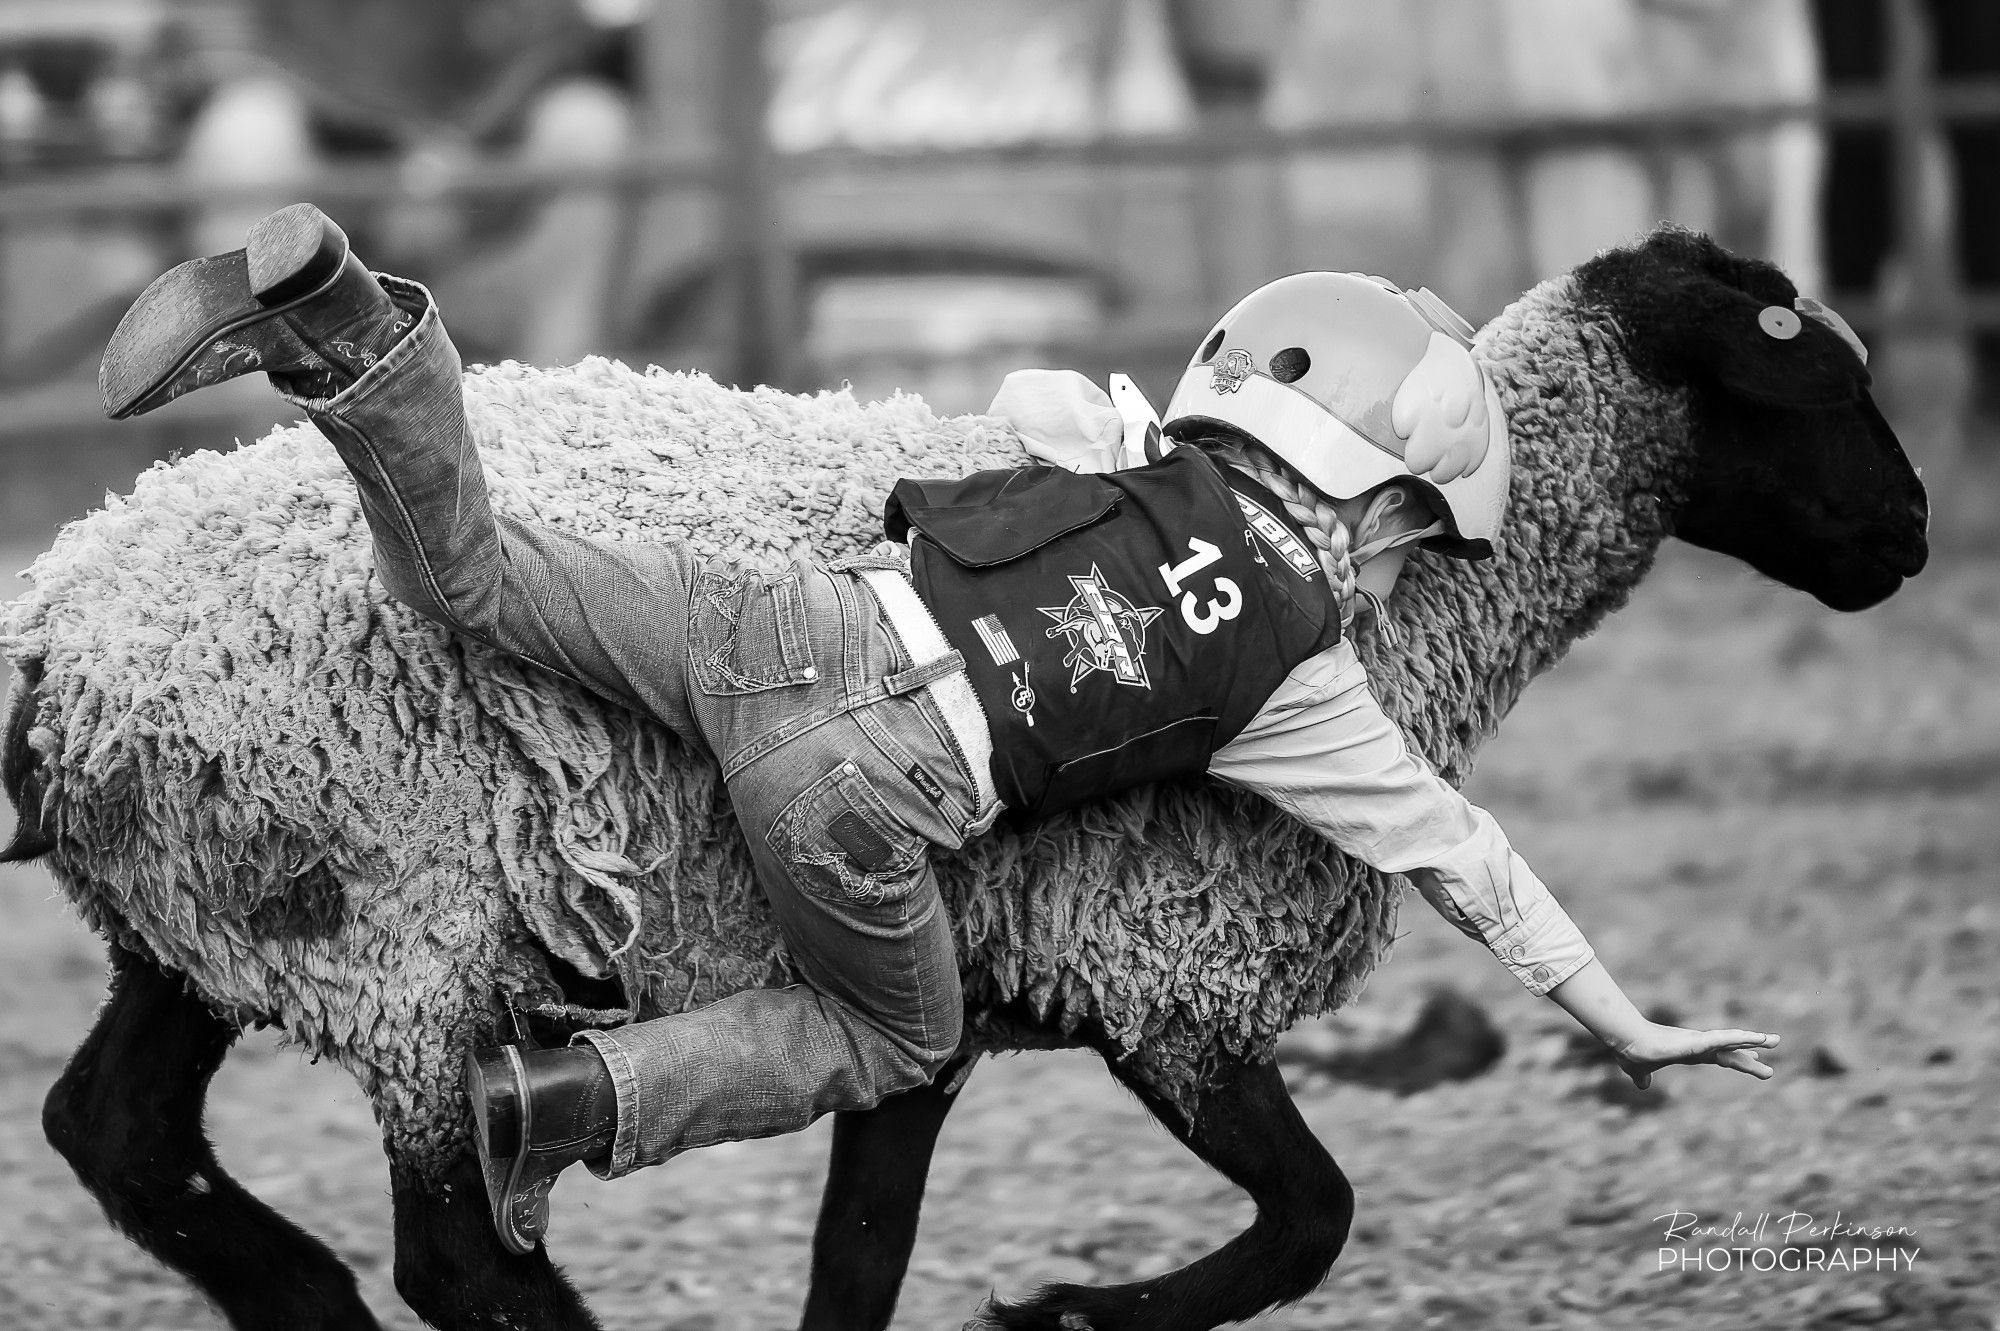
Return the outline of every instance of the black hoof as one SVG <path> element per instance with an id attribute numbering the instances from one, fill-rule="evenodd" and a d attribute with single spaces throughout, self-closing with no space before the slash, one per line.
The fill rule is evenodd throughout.
<path id="1" fill-rule="evenodd" d="M 1131 1323 L 1134 1301 L 1144 1304 L 1143 1291 L 1130 1287 L 1094 1287 L 1057 1283 L 1043 1286 L 1033 1297 L 1022 1303 L 1009 1303 L 991 1296 L 965 1325 L 964 1331 L 1124 1331 Z"/>

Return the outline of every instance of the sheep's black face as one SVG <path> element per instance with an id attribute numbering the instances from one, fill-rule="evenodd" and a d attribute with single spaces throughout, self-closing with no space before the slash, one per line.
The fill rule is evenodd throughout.
<path id="1" fill-rule="evenodd" d="M 1756 569 L 1839 610 L 1860 610 L 1881 602 L 1926 565 L 1927 552 L 1925 492 L 1888 425 L 1865 391 L 1856 402 L 1836 407 L 1779 409 L 1712 396 L 1696 403 L 1698 455 L 1675 533 L 1691 543 L 1739 557 Z"/>
<path id="2" fill-rule="evenodd" d="M 1694 438 L 1684 506 L 1675 516 L 1676 536 L 1735 557 L 1836 609 L 1859 610 L 1883 601 L 1926 563 L 1928 507 L 1921 481 L 1868 392 L 1869 375 L 1859 355 L 1834 330 L 1793 310 L 1797 291 L 1778 269 L 1762 261 L 1737 259 L 1700 234 L 1668 227 L 1635 248 L 1605 254 L 1576 270 L 1579 303 L 1612 319 L 1635 369 L 1663 383 L 1690 390 Z"/>

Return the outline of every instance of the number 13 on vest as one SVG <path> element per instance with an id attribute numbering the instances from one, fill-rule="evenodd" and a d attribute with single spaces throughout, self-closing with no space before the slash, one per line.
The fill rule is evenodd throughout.
<path id="1" fill-rule="evenodd" d="M 1192 536 L 1188 542 L 1192 554 L 1186 559 L 1174 565 L 1160 564 L 1158 571 L 1170 595 L 1178 596 L 1181 615 L 1191 629 L 1200 634 L 1212 634 L 1222 622 L 1236 618 L 1243 608 L 1241 590 L 1235 581 L 1226 577 L 1217 577 L 1212 587 L 1224 600 L 1207 599 L 1205 610 L 1197 610 L 1197 591 L 1184 590 L 1184 582 L 1222 558 L 1219 546 Z"/>

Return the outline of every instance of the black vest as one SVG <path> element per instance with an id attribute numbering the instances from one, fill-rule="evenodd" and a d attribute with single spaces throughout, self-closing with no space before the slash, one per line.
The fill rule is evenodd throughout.
<path id="1" fill-rule="evenodd" d="M 1244 728 L 1295 666 L 1339 640 L 1339 617 L 1322 570 L 1298 527 L 1271 493 L 1235 471 L 1225 473 L 1195 448 L 1181 448 L 1152 465 L 1113 473 L 1078 474 L 1046 466 L 981 472 L 955 480 L 899 481 L 886 504 L 885 528 L 892 539 L 910 541 L 913 583 L 952 645 L 960 651 L 993 733 L 993 779 L 1001 799 L 1019 815 L 1039 817 L 1139 785 L 1205 771 L 1211 756 Z"/>

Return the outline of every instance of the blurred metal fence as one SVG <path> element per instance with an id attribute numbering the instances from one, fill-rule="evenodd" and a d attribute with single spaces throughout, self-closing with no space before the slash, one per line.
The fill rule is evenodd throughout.
<path id="1" fill-rule="evenodd" d="M 766 12 L 759 0 L 723 4 L 717 79 L 719 141 L 711 152 L 641 152 L 608 169 L 562 170 L 489 162 L 417 176 L 393 165 L 346 165 L 319 171 L 297 191 L 328 207 L 552 196 L 578 190 L 618 198 L 634 220 L 648 201 L 675 194 L 703 196 L 721 205 L 716 261 L 734 317 L 730 364 L 716 367 L 725 378 L 796 386 L 803 334 L 799 266 L 784 218 L 789 193 L 803 183 L 834 176 L 903 177 L 946 189 L 970 167 L 989 170 L 1066 168 L 1106 182 L 1126 168 L 1198 169 L 1245 161 L 1286 162 L 1318 153 L 1387 148 L 1480 152 L 1512 167 L 1515 181 L 1534 155 L 1560 149 L 1614 147 L 1655 166 L 1655 200 L 1664 200 L 1669 155 L 1786 124 L 1885 127 L 1893 144 L 1898 285 L 1891 297 L 1870 291 L 1835 292 L 1835 300 L 1855 325 L 1949 336 L 2000 329 L 2000 290 L 1971 291 L 1959 280 L 1949 186 L 1938 188 L 1939 138 L 1948 125 L 2000 121 L 2000 78 L 1941 80 L 1934 76 L 1921 0 L 1889 0 L 1889 77 L 1880 89 L 1833 89 L 1813 102 L 1752 108 L 1719 107 L 1601 116 L 1525 115 L 1406 119 L 1283 130 L 1247 123 L 1209 126 L 1191 134 L 943 149 L 774 151 L 761 133 L 767 79 L 762 56 Z M 0 188 L 0 229 L 113 221 L 142 228 L 175 229 L 200 209 L 270 200 L 270 185 L 223 189 L 160 166 L 121 166 L 58 178 L 13 181 Z M 94 386 L 72 382 L 0 386 L 0 442 L 96 420 Z M 1110 343 L 1182 346 L 1192 330 L 1180 319 L 1171 326 L 1127 326 L 1106 331 Z M 1536 276 L 1522 254 L 1516 262 L 1523 286 Z M 1196 242 L 1209 247 L 1229 243 L 1224 235 L 1204 234 Z M 7 293 L 0 291 L 0 335 L 8 316 Z"/>

